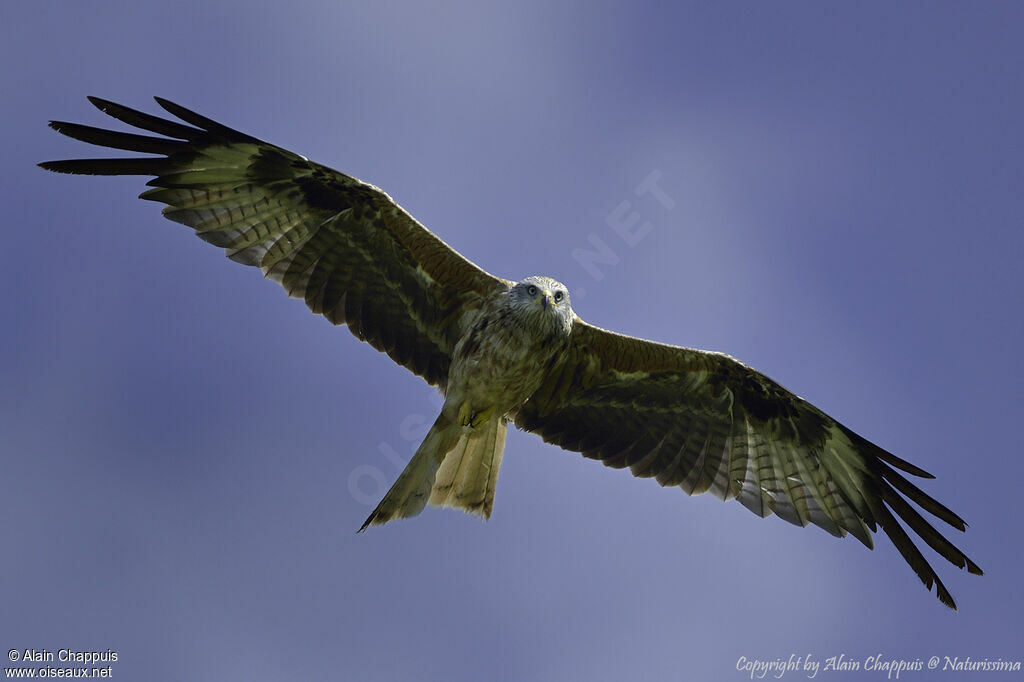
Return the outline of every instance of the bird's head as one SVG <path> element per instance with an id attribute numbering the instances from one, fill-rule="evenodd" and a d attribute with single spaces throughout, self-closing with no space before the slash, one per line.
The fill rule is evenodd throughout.
<path id="1" fill-rule="evenodd" d="M 573 316 L 568 289 L 561 283 L 549 277 L 543 276 L 530 276 L 516 283 L 509 292 L 510 305 L 515 312 L 536 326 L 549 331 L 561 332 L 567 335 L 571 329 Z"/>

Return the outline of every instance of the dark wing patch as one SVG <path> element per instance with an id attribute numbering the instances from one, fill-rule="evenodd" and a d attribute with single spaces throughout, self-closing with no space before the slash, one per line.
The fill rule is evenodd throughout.
<path id="1" fill-rule="evenodd" d="M 472 264 L 423 227 L 380 189 L 281 148 L 232 129 L 159 97 L 159 105 L 189 125 L 167 120 L 91 96 L 90 101 L 101 110 L 122 122 L 164 137 L 112 131 L 73 123 L 51 122 L 53 129 L 78 140 L 116 149 L 163 155 L 149 158 L 91 159 L 44 162 L 41 167 L 61 173 L 155 175 L 142 198 L 165 203 L 165 217 L 193 228 L 201 239 L 224 249 L 231 260 L 261 268 L 265 275 L 280 283 L 291 296 L 303 298 L 309 307 L 335 324 L 347 324 L 352 332 L 432 384 L 444 386 L 455 342 L 461 333 L 465 314 L 507 283 Z"/>
<path id="2" fill-rule="evenodd" d="M 961 531 L 966 527 L 962 519 L 912 484 L 895 469 L 930 478 L 928 473 L 868 442 L 767 377 L 726 355 L 654 343 L 601 330 L 576 318 L 570 352 L 550 371 L 544 384 L 516 414 L 516 425 L 550 442 L 616 468 L 629 468 L 635 476 L 655 478 L 662 486 L 678 486 L 690 495 L 709 492 L 724 500 L 735 499 L 761 517 L 774 514 L 796 525 L 814 524 L 837 536 L 853 535 L 871 549 L 871 534 L 880 526 L 929 589 L 934 583 L 939 600 L 955 609 L 954 600 L 897 520 L 897 516 L 948 561 L 979 576 L 982 570 L 953 545 L 907 503 L 908 499 Z"/>

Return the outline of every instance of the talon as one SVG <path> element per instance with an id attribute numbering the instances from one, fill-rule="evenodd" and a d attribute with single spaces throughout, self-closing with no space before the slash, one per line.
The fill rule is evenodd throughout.
<path id="1" fill-rule="evenodd" d="M 471 404 L 467 401 L 460 406 L 458 417 L 458 423 L 462 426 L 471 426 L 472 422 L 476 415 L 472 411 Z"/>
<path id="2" fill-rule="evenodd" d="M 470 427 L 475 429 L 484 424 L 490 419 L 494 412 L 494 406 L 493 406 L 479 413 L 474 413 L 471 418 L 469 424 Z"/>

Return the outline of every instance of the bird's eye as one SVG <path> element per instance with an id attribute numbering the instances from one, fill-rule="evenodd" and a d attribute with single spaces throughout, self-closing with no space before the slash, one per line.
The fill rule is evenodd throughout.
<path id="1" fill-rule="evenodd" d="M 555 302 L 559 302 L 563 299 L 564 295 L 565 294 L 561 291 L 556 291 L 554 295 L 554 300 Z"/>
<path id="2" fill-rule="evenodd" d="M 537 287 L 533 285 L 529 285 L 526 290 L 527 290 L 528 295 L 532 296 L 536 296 L 538 292 L 538 288 Z"/>

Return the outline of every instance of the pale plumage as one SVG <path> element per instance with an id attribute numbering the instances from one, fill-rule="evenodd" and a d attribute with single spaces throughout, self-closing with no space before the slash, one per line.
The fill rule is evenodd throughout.
<path id="1" fill-rule="evenodd" d="M 131 174 L 154 176 L 142 198 L 163 202 L 166 217 L 192 227 L 202 239 L 223 248 L 231 259 L 257 267 L 310 307 L 438 387 L 446 395 L 443 410 L 405 470 L 363 526 L 418 514 L 428 502 L 490 516 L 508 421 L 562 447 L 693 494 L 706 492 L 739 502 L 761 517 L 773 514 L 800 526 L 812 523 L 839 537 L 851 533 L 869 548 L 879 525 L 925 584 L 952 608 L 953 599 L 896 517 L 945 559 L 980 576 L 981 570 L 907 502 L 963 531 L 963 519 L 919 489 L 898 471 L 929 478 L 930 474 L 870 443 L 770 379 L 726 355 L 655 343 L 602 330 L 585 323 L 572 312 L 567 288 L 548 277 L 529 277 L 517 283 L 494 277 L 465 259 L 407 214 L 380 189 L 158 98 L 159 105 L 185 123 L 173 122 L 92 97 L 95 106 L 118 120 L 164 137 L 110 131 L 71 123 L 51 122 L 64 135 L 102 146 L 160 155 L 141 158 L 56 161 L 39 164 L 57 172 L 110 175 Z"/>

